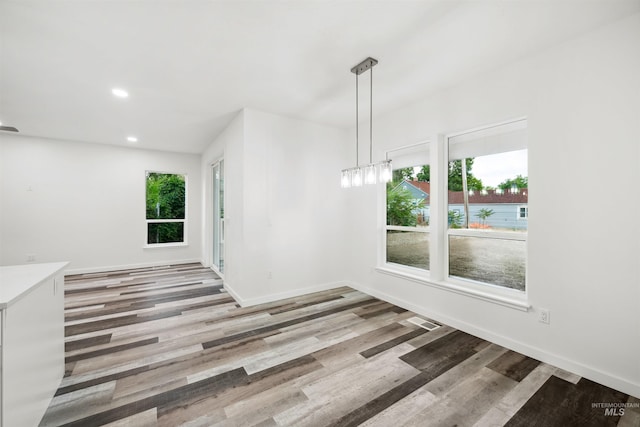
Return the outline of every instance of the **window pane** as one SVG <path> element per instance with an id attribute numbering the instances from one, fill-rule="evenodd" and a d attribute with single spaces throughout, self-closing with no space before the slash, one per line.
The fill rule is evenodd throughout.
<path id="1" fill-rule="evenodd" d="M 430 218 L 430 199 L 429 166 L 424 166 L 393 170 L 393 180 L 387 184 L 387 225 L 406 226 L 428 226 Z"/>
<path id="2" fill-rule="evenodd" d="M 422 143 L 394 151 L 391 161 L 395 168 L 392 174 L 392 180 L 386 184 L 386 222 L 387 226 L 409 227 L 409 230 L 386 230 L 386 262 L 429 270 L 429 237 L 428 228 L 430 221 L 430 203 L 431 193 L 430 182 L 429 143 Z"/>
<path id="3" fill-rule="evenodd" d="M 526 242 L 524 241 L 462 236 L 449 236 L 449 275 L 497 285 L 520 290 L 525 290 L 525 284 Z"/>
<path id="4" fill-rule="evenodd" d="M 449 236 L 449 275 L 521 290 L 525 290 L 526 246 L 526 235 L 528 227 L 528 175 L 527 124 L 525 119 L 514 122 L 462 134 L 449 139 L 448 188 L 447 198 L 448 224 L 449 229 L 469 229 L 484 230 L 478 236 Z M 496 234 L 506 232 L 519 233 L 514 240 L 496 239 Z"/>
<path id="5" fill-rule="evenodd" d="M 169 243 L 184 242 L 184 223 L 180 222 L 174 222 L 170 223 L 148 223 L 148 236 L 147 243 L 150 244 Z"/>
<path id="6" fill-rule="evenodd" d="M 183 175 L 148 172 L 146 179 L 146 219 L 185 219 L 185 197 L 186 193 L 185 178 Z"/>
<path id="7" fill-rule="evenodd" d="M 387 230 L 386 241 L 386 246 L 387 262 L 424 269 L 429 269 L 429 233 L 421 232 Z"/>
<path id="8" fill-rule="evenodd" d="M 449 162 L 448 193 L 448 222 L 449 228 L 468 228 L 494 230 L 527 230 L 528 198 L 527 150 L 521 150 L 513 152 L 501 153 L 465 159 L 465 165 L 459 160 Z M 462 172 L 466 167 L 466 195 L 464 189 L 464 183 Z"/>

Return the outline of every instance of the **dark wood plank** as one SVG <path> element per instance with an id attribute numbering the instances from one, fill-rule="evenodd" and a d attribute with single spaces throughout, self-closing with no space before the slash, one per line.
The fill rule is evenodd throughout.
<path id="1" fill-rule="evenodd" d="M 467 357 L 475 352 L 474 348 L 485 341 L 484 340 L 458 330 L 456 330 L 442 337 L 423 346 L 400 357 L 400 359 L 420 370 L 428 370 L 446 363 L 444 360 L 454 355 L 467 355 Z"/>
<path id="2" fill-rule="evenodd" d="M 593 407 L 593 403 L 623 403 L 627 401 L 628 395 L 583 378 L 576 385 L 552 375 L 543 385 L 508 422 L 505 426 L 512 427 L 533 427 L 564 426 L 597 427 L 615 427 L 620 419 L 620 415 L 607 415 L 604 408 Z"/>
<path id="3" fill-rule="evenodd" d="M 135 375 L 150 370 L 148 365 L 123 371 L 108 375 L 98 377 L 71 385 L 58 388 L 54 396 L 56 396 L 91 387 L 96 385 L 101 384 Z"/>
<path id="4" fill-rule="evenodd" d="M 530 358 L 514 351 L 509 351 L 504 354 L 489 364 L 487 367 L 518 382 L 525 378 L 528 374 L 540 364 L 538 360 Z"/>
<path id="5" fill-rule="evenodd" d="M 73 351 L 85 348 L 103 344 L 107 344 L 110 342 L 112 335 L 111 333 L 107 334 L 91 337 L 72 341 L 65 342 L 65 352 Z"/>
<path id="6" fill-rule="evenodd" d="M 364 319 L 369 319 L 388 313 L 397 313 L 396 309 L 394 306 L 390 306 L 373 311 L 365 312 L 367 313 L 358 314 L 358 316 Z"/>
<path id="7" fill-rule="evenodd" d="M 394 347 L 402 343 L 414 338 L 422 335 L 428 332 L 426 329 L 419 328 L 393 339 L 387 341 L 363 351 L 359 353 L 361 355 L 366 358 L 369 358 Z"/>
<path id="8" fill-rule="evenodd" d="M 298 309 L 312 306 L 327 302 L 343 299 L 345 298 L 341 295 L 331 295 L 324 298 L 315 299 L 311 301 L 303 303 L 299 303 L 295 302 L 279 307 L 269 310 L 269 313 L 273 315 L 296 310 Z"/>
<path id="9" fill-rule="evenodd" d="M 93 318 L 108 315 L 122 313 L 126 313 L 130 311 L 156 307 L 153 302 L 136 302 L 138 303 L 125 304 L 121 304 L 118 306 L 105 306 L 104 308 L 92 309 L 87 311 L 69 314 L 65 315 L 65 321 L 69 322 Z"/>
<path id="10" fill-rule="evenodd" d="M 99 350 L 90 351 L 76 354 L 65 358 L 65 362 L 68 363 L 74 362 L 95 357 L 107 355 L 127 350 L 152 344 L 158 343 L 158 337 L 133 342 L 99 349 Z"/>
<path id="11" fill-rule="evenodd" d="M 189 305 L 181 308 L 183 313 L 190 311 L 199 309 L 204 308 L 210 308 L 214 307 L 218 305 L 230 304 L 235 302 L 232 297 L 223 298 L 204 302 Z"/>
<path id="12" fill-rule="evenodd" d="M 132 325 L 140 323 L 152 321 L 182 315 L 182 310 L 178 309 L 168 309 L 163 311 L 159 311 L 149 314 L 132 314 L 119 317 L 72 325 L 65 327 L 65 337 L 102 330 Z"/>
<path id="13" fill-rule="evenodd" d="M 65 295 L 70 295 L 84 293 L 92 293 L 94 292 L 103 290 L 107 290 L 107 286 L 102 286 L 100 287 L 87 288 L 75 289 L 66 289 L 65 291 Z"/>

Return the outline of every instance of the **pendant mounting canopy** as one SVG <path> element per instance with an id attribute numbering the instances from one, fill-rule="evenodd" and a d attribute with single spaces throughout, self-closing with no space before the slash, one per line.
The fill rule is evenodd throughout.
<path id="1" fill-rule="evenodd" d="M 369 57 L 363 61 L 355 66 L 351 69 L 351 72 L 357 75 L 359 75 L 374 67 L 377 63 L 378 65 L 378 60 L 375 59 L 371 57 Z"/>

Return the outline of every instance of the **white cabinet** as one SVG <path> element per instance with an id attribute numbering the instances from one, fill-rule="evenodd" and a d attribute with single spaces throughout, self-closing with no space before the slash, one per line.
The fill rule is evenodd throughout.
<path id="1" fill-rule="evenodd" d="M 37 426 L 45 412 L 64 374 L 64 281 L 63 270 L 68 263 L 48 263 L 0 267 L 0 427 L 19 426 Z"/>

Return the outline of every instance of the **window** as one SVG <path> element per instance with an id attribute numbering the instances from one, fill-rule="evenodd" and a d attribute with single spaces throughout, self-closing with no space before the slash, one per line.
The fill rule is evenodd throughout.
<path id="1" fill-rule="evenodd" d="M 388 151 L 387 156 L 394 162 L 393 182 L 380 189 L 380 195 L 386 194 L 386 206 L 380 206 L 384 227 L 380 237 L 379 260 L 377 271 L 527 312 L 530 306 L 526 294 L 527 233 L 528 225 L 528 168 L 527 123 L 526 118 L 445 137 L 440 134 L 433 143 L 423 143 Z"/>
<path id="2" fill-rule="evenodd" d="M 448 219 L 448 274 L 450 278 L 469 280 L 524 291 L 525 287 L 526 249 L 528 206 L 528 180 L 527 165 L 526 120 L 514 122 L 448 138 L 448 153 L 449 151 L 447 201 Z"/>
<path id="3" fill-rule="evenodd" d="M 172 244 L 185 243 L 186 184 L 186 175 L 152 172 L 146 172 L 146 207 L 147 245 Z"/>
<path id="4" fill-rule="evenodd" d="M 518 218 L 519 220 L 528 218 L 528 206 L 520 206 L 518 212 Z"/>
<path id="5" fill-rule="evenodd" d="M 430 211 L 430 180 L 428 160 L 428 146 L 425 142 L 402 150 L 392 159 L 394 168 L 391 182 L 387 183 L 386 193 L 385 262 L 423 270 L 429 270 L 429 233 Z"/>

